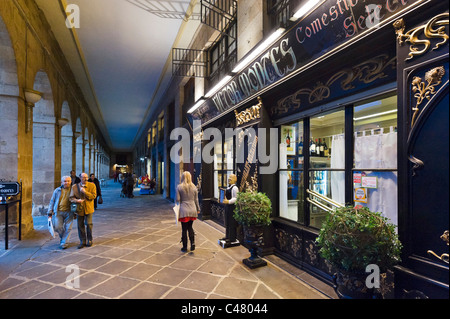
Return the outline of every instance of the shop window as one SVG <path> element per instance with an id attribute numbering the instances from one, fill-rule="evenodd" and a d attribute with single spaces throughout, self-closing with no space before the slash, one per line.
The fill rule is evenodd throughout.
<path id="1" fill-rule="evenodd" d="M 303 120 L 289 125 L 282 125 L 281 130 L 280 157 L 280 168 L 279 172 L 280 186 L 279 199 L 280 217 L 281 217 L 304 224 L 305 219 L 304 208 L 304 174 L 303 170 L 304 158 L 304 133 Z"/>
<path id="2" fill-rule="evenodd" d="M 159 141 L 163 141 L 164 137 L 164 116 L 158 119 L 158 139 Z"/>
<path id="3" fill-rule="evenodd" d="M 222 142 L 217 142 L 214 147 L 214 195 L 215 199 L 220 197 L 220 188 L 227 188 L 228 184 L 228 179 L 230 175 L 234 173 L 234 161 L 233 138 L 231 137 L 226 139 L 222 145 Z"/>
<path id="4" fill-rule="evenodd" d="M 341 110 L 328 113 L 323 113 L 311 118 L 310 123 L 309 155 L 310 155 L 309 172 L 309 190 L 321 195 L 319 196 L 312 196 L 321 206 L 314 203 L 310 203 L 309 225 L 316 228 L 320 228 L 328 213 L 323 207 L 330 207 L 330 200 L 339 204 L 345 204 L 345 110 Z"/>
<path id="5" fill-rule="evenodd" d="M 381 212 L 395 224 L 397 223 L 397 113 L 396 95 L 386 98 L 373 101 L 367 101 L 354 106 L 354 153 L 353 174 L 354 200 L 355 204 L 366 206 L 372 211 Z"/>
<path id="6" fill-rule="evenodd" d="M 155 121 L 152 126 L 152 140 L 151 145 L 153 146 L 156 142 L 157 126 L 156 121 Z"/>

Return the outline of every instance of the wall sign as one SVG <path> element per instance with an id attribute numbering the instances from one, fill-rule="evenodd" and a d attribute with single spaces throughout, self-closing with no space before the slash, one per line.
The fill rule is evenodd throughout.
<path id="1" fill-rule="evenodd" d="M 2 202 L 6 202 L 7 198 L 11 196 L 15 196 L 19 194 L 21 190 L 20 189 L 20 184 L 17 182 L 0 182 L 0 198 Z"/>
<path id="2" fill-rule="evenodd" d="M 204 124 L 220 116 L 226 111 L 230 110 L 241 102 L 253 96 L 262 90 L 286 77 L 341 45 L 354 41 L 359 35 L 370 29 L 375 28 L 399 12 L 426 0 L 371 0 L 370 4 L 364 0 L 325 0 L 317 9 L 301 20 L 268 49 L 234 77 L 212 97 L 204 102 L 192 115 L 196 119 L 201 119 Z"/>

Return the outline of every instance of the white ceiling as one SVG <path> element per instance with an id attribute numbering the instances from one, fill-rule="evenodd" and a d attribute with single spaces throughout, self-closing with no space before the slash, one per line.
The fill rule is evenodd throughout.
<path id="1" fill-rule="evenodd" d="M 141 131 L 144 127 L 151 107 L 154 107 L 165 88 L 171 75 L 171 62 L 169 58 L 172 47 L 187 48 L 198 25 L 198 19 L 184 20 L 180 18 L 189 8 L 194 10 L 194 18 L 199 12 L 198 0 L 179 0 L 165 1 L 143 0 L 34 0 L 44 13 L 81 89 L 100 130 L 112 151 L 131 151 Z M 80 27 L 71 29 L 66 27 L 66 6 L 74 3 L 80 10 Z"/>

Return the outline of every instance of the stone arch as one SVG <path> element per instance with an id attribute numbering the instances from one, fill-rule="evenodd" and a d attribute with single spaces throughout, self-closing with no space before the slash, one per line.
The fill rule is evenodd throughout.
<path id="1" fill-rule="evenodd" d="M 90 149 L 90 168 L 89 173 L 94 173 L 95 175 L 95 144 L 94 135 L 92 132 L 89 139 Z"/>
<path id="2" fill-rule="evenodd" d="M 72 154 L 73 134 L 71 118 L 71 113 L 69 105 L 67 101 L 62 103 L 61 114 L 61 119 L 68 119 L 68 123 L 61 128 L 61 177 L 66 175 L 70 175 L 70 171 L 72 170 Z"/>
<path id="3" fill-rule="evenodd" d="M 75 139 L 75 169 L 77 176 L 81 173 L 82 173 L 83 159 L 83 145 L 82 128 L 81 119 L 78 117 L 76 121 L 75 131 L 74 135 Z"/>
<path id="4" fill-rule="evenodd" d="M 16 181 L 18 174 L 18 103 L 19 91 L 16 59 L 10 36 L 2 17 L 0 15 L 0 125 L 1 129 L 0 142 L 0 173 L 0 179 Z"/>
<path id="5" fill-rule="evenodd" d="M 85 128 L 84 139 L 84 172 L 89 175 L 89 167 L 90 162 L 89 160 L 90 158 L 89 131 L 88 127 Z"/>
<path id="6" fill-rule="evenodd" d="M 33 89 L 43 93 L 41 100 L 34 105 L 33 112 L 33 127 L 32 131 L 33 137 L 33 160 L 32 203 L 32 215 L 35 216 L 46 214 L 51 196 L 53 192 L 55 180 L 55 122 L 56 124 L 54 103 L 51 84 L 46 72 L 42 71 L 38 71 L 35 77 Z"/>

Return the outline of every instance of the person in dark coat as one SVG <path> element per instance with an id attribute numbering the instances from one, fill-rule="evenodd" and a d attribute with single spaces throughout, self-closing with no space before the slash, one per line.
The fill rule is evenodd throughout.
<path id="1" fill-rule="evenodd" d="M 132 174 L 128 173 L 126 175 L 125 181 L 127 190 L 127 194 L 128 198 L 130 198 L 134 197 L 133 192 L 134 188 L 134 184 L 135 182 L 133 177 Z"/>
<path id="2" fill-rule="evenodd" d="M 102 196 L 101 193 L 100 183 L 98 179 L 96 178 L 94 173 L 91 173 L 88 181 L 94 183 L 96 187 L 97 196 L 94 200 L 94 209 L 97 209 L 98 198 Z"/>

